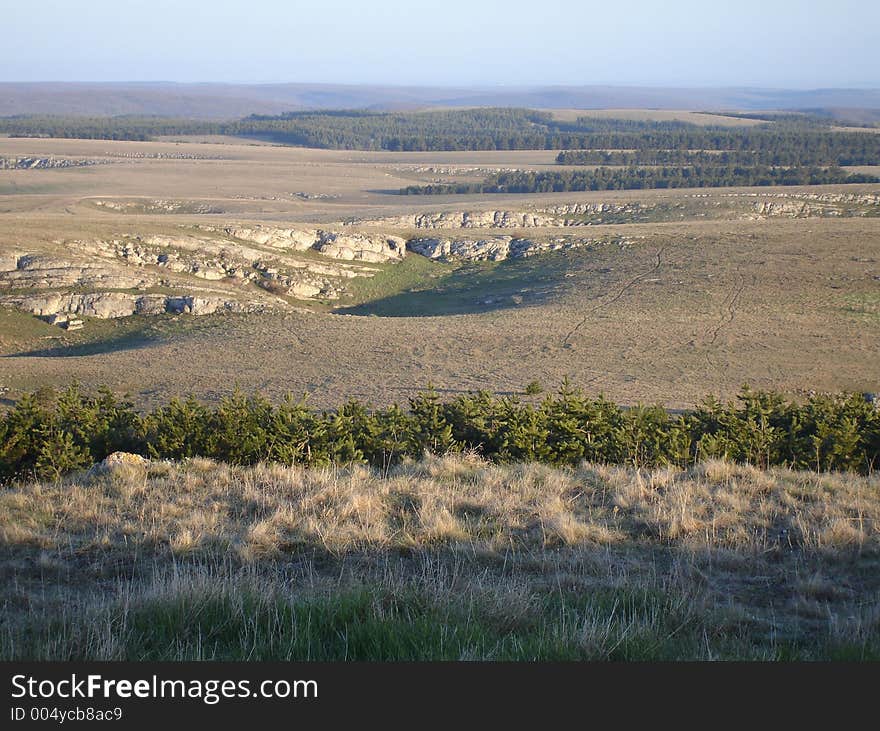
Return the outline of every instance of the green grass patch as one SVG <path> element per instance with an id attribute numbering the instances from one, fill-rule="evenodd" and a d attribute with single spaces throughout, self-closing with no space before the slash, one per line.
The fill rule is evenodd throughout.
<path id="1" fill-rule="evenodd" d="M 60 331 L 58 327 L 50 325 L 44 321 L 30 314 L 9 308 L 0 307 L 0 344 L 6 346 L 29 342 L 44 338 L 58 335 Z"/>
<path id="2" fill-rule="evenodd" d="M 836 642 L 826 637 L 798 638 L 776 643 L 761 625 L 746 621 L 737 625 L 715 611 L 695 611 L 687 597 L 650 589 L 606 588 L 573 594 L 554 590 L 525 597 L 482 594 L 437 596 L 415 584 L 396 589 L 366 585 L 325 595 L 290 597 L 234 586 L 208 587 L 196 584 L 173 595 L 146 596 L 111 601 L 90 611 L 56 614 L 47 622 L 31 615 L 13 637 L 5 634 L 0 647 L 3 659 L 171 661 L 189 660 L 378 661 L 480 660 L 507 661 L 668 661 L 694 659 L 743 659 L 788 660 L 819 659 L 862 660 L 880 657 L 874 643 L 851 640 Z"/>
<path id="3" fill-rule="evenodd" d="M 212 316 L 194 317 L 173 315 L 139 316 L 106 319 L 82 317 L 86 326 L 81 330 L 69 332 L 59 326 L 51 325 L 37 316 L 6 308 L 0 308 L 0 342 L 6 355 L 57 357 L 65 357 L 100 354 L 147 346 L 152 343 L 175 336 L 184 335 L 215 326 L 218 319 Z"/>
<path id="4" fill-rule="evenodd" d="M 488 311 L 544 301 L 548 295 L 570 285 L 566 280 L 566 272 L 583 264 L 577 253 L 555 252 L 526 258 L 492 262 L 439 263 L 417 256 L 410 256 L 401 264 L 393 265 L 404 270 L 396 273 L 391 281 L 377 277 L 371 288 L 360 284 L 356 297 L 361 303 L 337 309 L 339 313 L 388 317 L 416 317 L 454 315 Z"/>
<path id="5" fill-rule="evenodd" d="M 358 277 L 351 280 L 345 285 L 350 296 L 346 298 L 346 304 L 341 307 L 337 302 L 337 310 L 349 311 L 353 308 L 363 306 L 368 307 L 370 302 L 379 301 L 412 290 L 423 288 L 448 276 L 454 268 L 452 265 L 431 261 L 422 256 L 410 255 L 399 262 L 384 264 L 372 264 L 378 271 L 373 277 Z"/>
<path id="6" fill-rule="evenodd" d="M 844 299 L 843 311 L 861 320 L 873 323 L 880 323 L 880 292 L 863 292 L 846 295 Z"/>

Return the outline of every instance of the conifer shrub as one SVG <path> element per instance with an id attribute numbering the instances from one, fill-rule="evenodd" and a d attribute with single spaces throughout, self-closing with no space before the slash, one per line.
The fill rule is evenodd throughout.
<path id="1" fill-rule="evenodd" d="M 144 415 L 137 412 L 132 402 L 103 388 L 87 394 L 76 384 L 59 393 L 45 389 L 25 395 L 0 418 L 0 481 L 55 478 L 98 462 L 114 451 L 134 452 L 155 459 L 181 460 L 199 456 L 242 466 L 265 462 L 312 465 L 364 463 L 384 472 L 405 458 L 469 451 L 498 462 L 535 462 L 569 466 L 583 461 L 648 468 L 689 465 L 712 457 L 762 467 L 781 466 L 819 471 L 871 472 L 880 461 L 880 411 L 858 394 L 816 394 L 800 403 L 775 393 L 743 388 L 736 399 L 725 403 L 712 396 L 689 412 L 674 414 L 660 406 L 622 407 L 600 396 L 594 398 L 565 380 L 555 393 L 547 395 L 537 404 L 484 391 L 463 394 L 445 402 L 431 386 L 406 404 L 376 409 L 352 399 L 337 409 L 319 411 L 290 396 L 277 405 L 259 393 L 248 395 L 237 391 L 211 407 L 192 398 L 176 398 Z"/>

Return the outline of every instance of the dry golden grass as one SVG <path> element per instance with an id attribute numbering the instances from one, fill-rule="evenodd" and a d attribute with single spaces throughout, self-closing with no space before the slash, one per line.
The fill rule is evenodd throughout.
<path id="1" fill-rule="evenodd" d="M 880 487 L 876 477 L 759 469 L 710 461 L 686 470 L 668 468 L 651 472 L 588 464 L 572 470 L 536 464 L 494 465 L 475 457 L 447 456 L 401 465 L 385 477 L 363 466 L 311 468 L 270 465 L 239 469 L 198 458 L 182 464 L 123 465 L 109 471 L 75 476 L 56 483 L 27 484 L 0 493 L 0 538 L 6 546 L 26 545 L 52 552 L 88 551 L 98 547 L 176 554 L 204 554 L 232 551 L 245 561 L 277 556 L 309 546 L 338 556 L 349 552 L 458 545 L 486 553 L 543 551 L 563 546 L 593 550 L 596 546 L 630 544 L 674 545 L 696 551 L 724 549 L 745 552 L 875 551 L 880 545 Z"/>
<path id="2" fill-rule="evenodd" d="M 493 465 L 472 456 L 449 456 L 403 464 L 385 477 L 361 466 L 310 469 L 269 465 L 240 469 L 197 458 L 183 464 L 128 465 L 50 483 L 19 485 L 0 494 L 0 568 L 7 583 L 0 595 L 3 620 L 0 654 L 6 658 L 75 659 L 482 659 L 663 659 L 873 657 L 880 651 L 880 491 L 877 477 L 757 469 L 715 461 L 689 468 L 648 471 L 588 464 L 566 470 L 537 464 Z"/>

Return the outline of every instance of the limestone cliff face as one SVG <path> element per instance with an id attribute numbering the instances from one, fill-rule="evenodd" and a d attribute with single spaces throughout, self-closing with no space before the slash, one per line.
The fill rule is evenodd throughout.
<path id="1" fill-rule="evenodd" d="M 727 193 L 715 191 L 686 196 L 690 201 L 679 200 L 671 203 L 661 198 L 648 198 L 641 200 L 584 201 L 549 205 L 527 211 L 502 210 L 423 212 L 373 219 L 349 219 L 340 225 L 415 230 L 498 229 L 558 228 L 586 226 L 597 223 L 607 223 L 609 217 L 622 221 L 643 220 L 646 215 L 678 215 L 694 208 L 702 215 L 751 218 L 767 216 L 824 217 L 876 215 L 880 202 L 880 193 L 809 193 L 799 192 L 761 193 Z"/>
<path id="2" fill-rule="evenodd" d="M 565 235 L 543 240 L 535 240 L 505 236 L 497 236 L 478 239 L 470 238 L 420 238 L 412 239 L 406 244 L 411 251 L 431 259 L 445 261 L 502 261 L 508 259 L 524 258 L 547 252 L 587 248 L 607 243 L 608 239 L 603 239 Z M 621 237 L 614 237 L 610 240 L 626 244 L 628 240 Z"/>
<path id="3" fill-rule="evenodd" d="M 880 205 L 880 194 L 821 194 L 811 193 L 794 194 L 781 193 L 763 196 L 753 204 L 754 218 L 777 217 L 803 218 L 814 217 L 834 217 L 876 215 Z"/>
<path id="4" fill-rule="evenodd" d="M 294 307 L 297 301 L 331 301 L 344 299 L 353 278 L 377 276 L 386 266 L 402 261 L 408 252 L 435 260 L 500 262 L 557 250 L 586 249 L 607 242 L 584 235 L 589 224 L 614 220 L 644 220 L 647 215 L 677 219 L 685 214 L 740 219 L 872 216 L 880 214 L 880 192 L 831 192 L 777 191 L 717 191 L 693 193 L 671 203 L 661 196 L 642 200 L 578 201 L 551 205 L 526 211 L 500 210 L 423 212 L 372 220 L 350 221 L 325 228 L 247 223 L 165 226 L 146 232 L 132 232 L 98 239 L 57 241 L 30 249 L 16 242 L 0 240 L 0 303 L 40 315 L 67 314 L 106 318 L 167 313 L 192 314 Z M 408 230 L 409 238 L 398 234 Z"/>
<path id="5" fill-rule="evenodd" d="M 504 210 L 490 210 L 488 211 L 461 211 L 453 212 L 421 213 L 370 220 L 349 220 L 346 225 L 384 226 L 400 228 L 425 229 L 515 228 L 527 228 L 557 226 L 563 224 L 554 218 L 533 213 Z"/>
<path id="6" fill-rule="evenodd" d="M 224 229 L 225 233 L 234 238 L 274 248 L 301 251 L 312 249 L 328 257 L 351 261 L 361 261 L 377 263 L 402 259 L 406 254 L 405 240 L 400 237 L 369 233 L 344 233 L 315 229 L 300 229 L 260 227 L 232 227 Z"/>
<path id="7" fill-rule="evenodd" d="M 653 207 L 651 205 L 636 201 L 636 202 L 615 203 L 611 202 L 588 202 L 568 204 L 562 204 L 542 209 L 543 213 L 550 214 L 563 222 L 562 225 L 577 225 L 581 222 L 576 219 L 583 216 L 634 214 Z"/>
<path id="8" fill-rule="evenodd" d="M 106 164 L 110 161 L 91 159 L 81 159 L 57 158 L 53 156 L 44 158 L 34 157 L 0 157 L 0 169 L 28 170 L 51 169 L 92 166 L 97 165 Z"/>
<path id="9" fill-rule="evenodd" d="M 328 232 L 320 232 L 320 241 L 314 247 L 320 253 L 326 256 L 343 260 L 379 263 L 403 259 L 406 254 L 406 240 L 396 236 L 391 236 L 371 234 L 344 234 Z"/>
<path id="10" fill-rule="evenodd" d="M 295 300 L 335 300 L 346 294 L 346 282 L 358 277 L 373 277 L 378 270 L 374 264 L 400 261 L 406 254 L 406 240 L 397 236 L 259 226 L 221 227 L 180 227 L 180 233 L 127 234 L 103 239 L 56 241 L 50 250 L 30 251 L 0 240 L 0 303 L 40 315 L 69 314 L 108 318 L 169 312 L 198 315 L 221 311 L 250 311 L 261 308 L 289 308 Z M 172 295 L 158 294 L 156 290 L 177 292 Z"/>
<path id="11" fill-rule="evenodd" d="M 151 315 L 167 313 L 200 315 L 211 314 L 218 311 L 239 312 L 252 312 L 264 310 L 266 306 L 255 302 L 243 302 L 218 296 L 134 294 L 113 292 L 96 292 L 87 294 L 53 293 L 5 297 L 3 303 L 39 316 L 48 316 L 62 313 L 106 319 L 124 317 L 136 314 Z"/>

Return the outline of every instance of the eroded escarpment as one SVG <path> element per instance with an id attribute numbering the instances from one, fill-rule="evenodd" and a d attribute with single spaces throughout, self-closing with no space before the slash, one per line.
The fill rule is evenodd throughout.
<path id="1" fill-rule="evenodd" d="M 564 226 L 651 221 L 665 221 L 691 217 L 707 219 L 758 220 L 776 217 L 798 218 L 853 217 L 880 215 L 880 193 L 811 193 L 782 191 L 773 193 L 732 192 L 728 193 L 693 193 L 671 200 L 664 199 L 620 202 L 583 202 L 545 207 L 539 211 L 562 222 Z"/>
<path id="2" fill-rule="evenodd" d="M 613 242 L 625 247 L 634 243 L 632 239 L 625 237 L 600 237 L 596 238 L 565 235 L 539 239 L 518 238 L 503 235 L 481 238 L 412 238 L 407 245 L 410 250 L 427 258 L 444 261 L 489 261 L 496 262 L 508 259 L 519 259 L 550 252 L 589 248 Z"/>
<path id="3" fill-rule="evenodd" d="M 880 193 L 800 193 L 796 194 L 782 192 L 771 194 L 728 194 L 742 199 L 756 198 L 751 207 L 754 214 L 745 217 L 758 219 L 776 216 L 796 218 L 823 217 L 851 217 L 880 215 Z"/>
<path id="4" fill-rule="evenodd" d="M 351 283 L 358 278 L 373 277 L 412 254 L 443 262 L 498 262 L 554 251 L 587 248 L 603 242 L 600 238 L 569 234 L 529 238 L 498 234 L 484 236 L 404 237 L 383 232 L 240 224 L 222 226 L 204 225 L 177 226 L 159 233 L 125 233 L 113 237 L 56 241 L 36 251 L 12 246 L 0 246 L 0 303 L 41 316 L 64 314 L 108 318 L 166 313 L 201 314 L 289 309 L 308 302 L 340 302 L 352 296 Z M 621 237 L 611 237 L 623 246 L 632 242 Z"/>
<path id="5" fill-rule="evenodd" d="M 277 249 L 299 251 L 313 250 L 325 256 L 336 259 L 373 263 L 381 263 L 403 259 L 406 251 L 406 241 L 402 237 L 377 233 L 343 233 L 319 229 L 279 228 L 263 226 L 249 227 L 228 227 L 221 229 L 203 226 L 202 230 L 210 232 L 219 232 L 236 239 Z"/>
<path id="6" fill-rule="evenodd" d="M 383 226 L 418 229 L 497 228 L 530 228 L 560 226 L 565 225 L 564 219 L 534 212 L 503 210 L 478 211 L 426 212 L 376 219 L 348 219 L 343 225 Z"/>
<path id="7" fill-rule="evenodd" d="M 384 227 L 423 230 L 454 229 L 520 229 L 565 227 L 598 224 L 680 220 L 684 217 L 712 219 L 752 220 L 773 217 L 807 218 L 812 217 L 851 217 L 880 215 L 880 192 L 854 193 L 812 193 L 783 191 L 779 192 L 712 192 L 683 194 L 673 198 L 655 197 L 633 200 L 584 201 L 540 206 L 532 205 L 522 210 L 468 210 L 423 212 L 380 218 L 354 218 L 343 221 L 342 226 Z"/>
<path id="8" fill-rule="evenodd" d="M 53 156 L 43 157 L 25 156 L 27 157 L 0 157 L 0 170 L 33 170 L 56 169 L 93 166 L 107 164 L 112 161 L 99 159 L 77 158 L 61 158 Z"/>
<path id="9" fill-rule="evenodd" d="M 298 301 L 331 301 L 347 295 L 347 283 L 358 277 L 373 277 L 379 270 L 374 264 L 401 261 L 406 253 L 406 241 L 399 237 L 317 230 L 255 226 L 181 227 L 177 233 L 127 234 L 105 238 L 56 241 L 35 251 L 12 245 L 0 246 L 0 303 L 42 316 L 65 313 L 104 318 L 168 312 L 200 315 L 221 311 L 245 312 L 295 307 Z"/>

